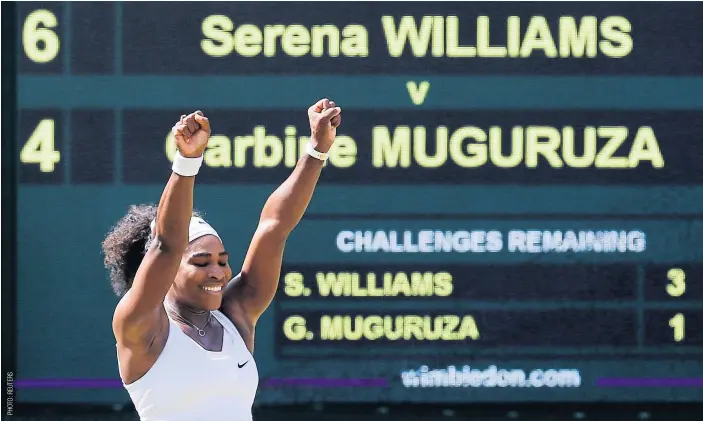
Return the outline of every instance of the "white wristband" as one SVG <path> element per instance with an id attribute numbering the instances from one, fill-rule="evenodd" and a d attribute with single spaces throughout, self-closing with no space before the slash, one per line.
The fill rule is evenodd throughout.
<path id="1" fill-rule="evenodd" d="M 172 168 L 173 172 L 182 176 L 193 176 L 197 175 L 202 164 L 203 160 L 203 156 L 195 158 L 188 158 L 183 156 L 177 151 L 174 158 Z"/>
<path id="2" fill-rule="evenodd" d="M 328 153 L 323 153 L 316 150 L 314 148 L 311 143 L 308 143 L 306 147 L 306 151 L 311 157 L 315 158 L 324 162 L 326 161 L 328 157 Z"/>

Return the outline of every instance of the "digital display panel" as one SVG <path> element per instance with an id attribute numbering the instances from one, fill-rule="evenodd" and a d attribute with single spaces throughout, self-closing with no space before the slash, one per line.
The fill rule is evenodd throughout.
<path id="1" fill-rule="evenodd" d="M 243 256 L 266 197 L 290 174 L 309 137 L 306 107 L 327 96 L 343 107 L 343 122 L 309 210 L 288 241 L 277 297 L 257 325 L 256 357 L 262 384 L 257 400 L 264 403 L 341 402 L 699 401 L 703 396 L 703 199 L 702 143 L 703 117 L 703 10 L 698 4 L 566 3 L 424 3 L 334 4 L 218 2 L 174 8 L 168 3 L 33 3 L 18 3 L 17 89 L 18 247 L 18 398 L 23 401 L 116 403 L 129 400 L 119 381 L 110 321 L 117 299 L 112 295 L 100 254 L 101 239 L 131 203 L 156 203 L 170 172 L 170 128 L 181 114 L 200 109 L 212 120 L 213 133 L 196 186 L 196 205 L 222 233 L 236 267 L 236 256 Z"/>

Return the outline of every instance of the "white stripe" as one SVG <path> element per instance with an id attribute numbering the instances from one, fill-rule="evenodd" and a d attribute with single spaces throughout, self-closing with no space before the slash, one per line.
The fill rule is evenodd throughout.
<path id="1" fill-rule="evenodd" d="M 213 235 L 222 241 L 221 238 L 211 225 L 206 222 L 206 221 L 199 217 L 192 217 L 190 221 L 189 230 L 189 243 L 197 239 L 206 235 Z M 155 227 L 156 220 L 154 219 L 150 225 L 152 232 L 154 231 Z"/>

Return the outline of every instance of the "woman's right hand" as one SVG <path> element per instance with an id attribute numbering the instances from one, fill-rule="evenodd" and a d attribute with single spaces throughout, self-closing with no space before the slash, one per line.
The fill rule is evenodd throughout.
<path id="1" fill-rule="evenodd" d="M 177 148 L 181 155 L 188 158 L 196 158 L 202 156 L 207 146 L 211 132 L 209 120 L 205 117 L 201 111 L 197 111 L 188 115 L 183 115 L 180 120 L 172 129 Z"/>

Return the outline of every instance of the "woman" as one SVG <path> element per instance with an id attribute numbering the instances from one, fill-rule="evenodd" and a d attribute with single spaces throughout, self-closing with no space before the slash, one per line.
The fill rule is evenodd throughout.
<path id="1" fill-rule="evenodd" d="M 277 289 L 286 239 L 302 217 L 312 195 L 341 119 L 341 109 L 324 98 L 308 109 L 312 135 L 308 148 L 291 175 L 268 199 L 239 274 L 233 278 L 226 250 L 218 233 L 193 210 L 193 195 L 195 176 L 200 168 L 211 131 L 208 119 L 199 111 L 184 117 L 172 128 L 178 151 L 173 164 L 173 172 L 163 192 L 158 206 L 133 206 L 108 235 L 103 244 L 106 266 L 110 271 L 113 288 L 122 297 L 114 312 L 113 331 L 116 339 L 119 373 L 142 421 L 186 421 L 251 420 L 251 409 L 258 384 L 258 373 L 253 357 L 255 327 L 258 319 L 271 302 Z"/>

